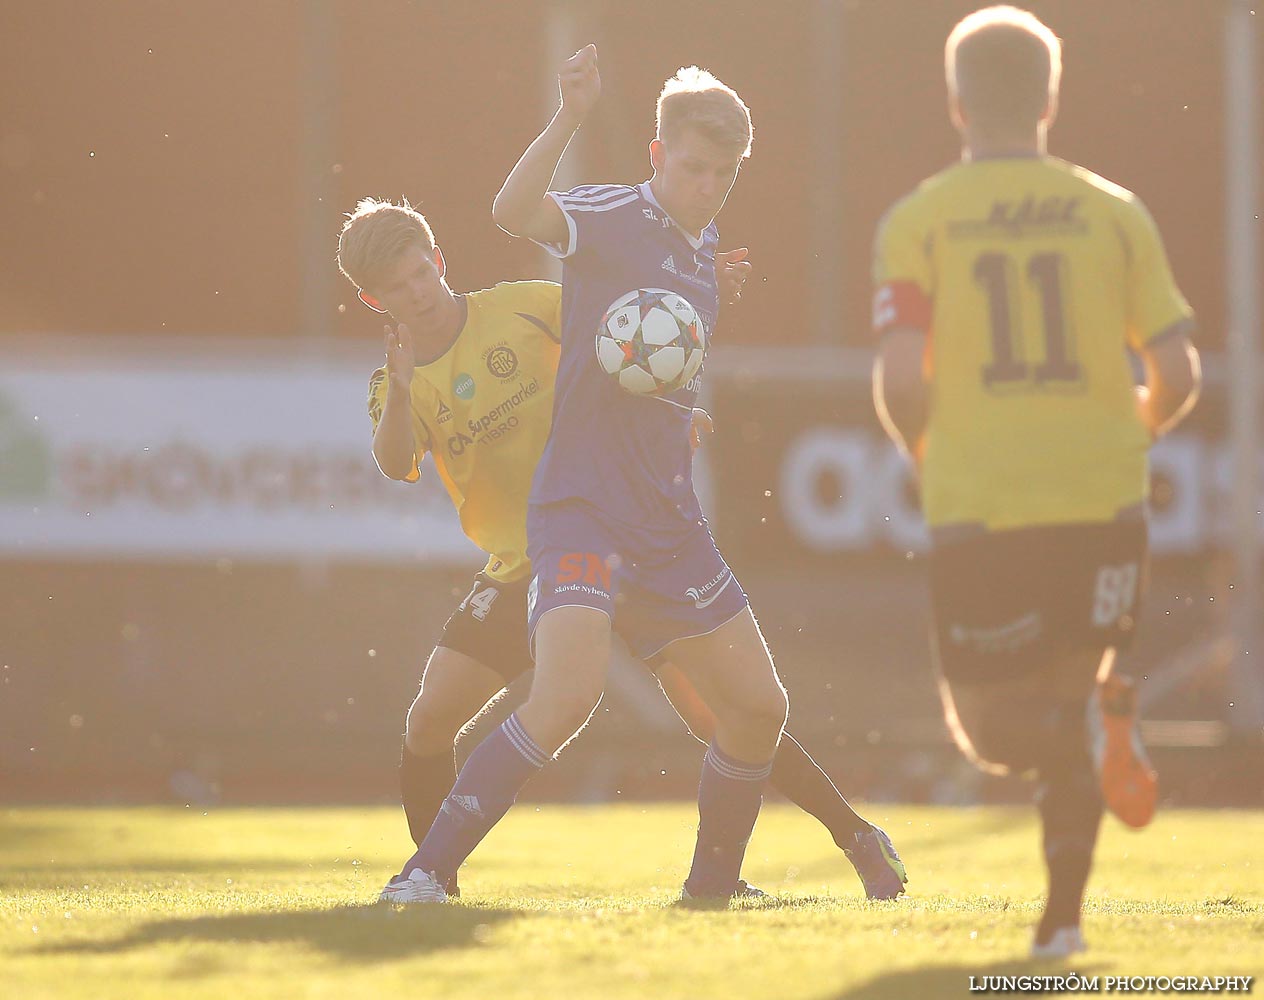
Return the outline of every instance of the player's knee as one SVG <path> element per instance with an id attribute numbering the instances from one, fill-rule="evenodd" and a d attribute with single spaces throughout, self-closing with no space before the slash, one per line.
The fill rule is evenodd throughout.
<path id="1" fill-rule="evenodd" d="M 556 752 L 585 726 L 598 706 L 601 696 L 601 689 L 591 690 L 581 686 L 577 689 L 544 693 L 533 691 L 518 713 L 521 719 L 530 721 L 528 730 L 546 752 L 551 754 Z"/>
<path id="2" fill-rule="evenodd" d="M 704 744 L 710 743 L 715 734 L 715 716 L 710 712 L 701 713 L 692 711 L 689 707 L 684 708 L 675 706 L 679 716 L 684 723 L 690 736 Z"/>
<path id="3" fill-rule="evenodd" d="M 739 698 L 732 707 L 735 718 L 731 720 L 752 735 L 765 736 L 775 741 L 784 726 L 788 712 L 788 700 L 785 690 L 773 677 L 771 683 L 761 685 Z"/>
<path id="4" fill-rule="evenodd" d="M 444 752 L 452 747 L 460 729 L 467 720 L 460 717 L 460 711 L 422 694 L 411 705 L 406 718 L 405 743 L 411 753 L 418 756 L 427 756 Z"/>
<path id="5" fill-rule="evenodd" d="M 788 715 L 789 703 L 787 694 L 784 688 L 780 683 L 776 683 L 769 691 L 761 704 L 761 722 L 765 724 L 779 735 L 784 728 Z"/>
<path id="6" fill-rule="evenodd" d="M 574 695 L 563 699 L 556 706 L 556 714 L 560 729 L 568 731 L 567 738 L 585 726 L 596 709 L 600 699 L 600 693 L 592 694 L 578 692 Z"/>

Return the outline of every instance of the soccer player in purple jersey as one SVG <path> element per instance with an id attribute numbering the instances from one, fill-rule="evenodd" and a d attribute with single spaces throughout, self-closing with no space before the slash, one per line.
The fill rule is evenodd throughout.
<path id="1" fill-rule="evenodd" d="M 735 93 L 702 70 L 681 70 L 660 97 L 658 135 L 649 146 L 654 178 L 639 186 L 595 185 L 557 194 L 547 189 L 569 140 L 601 93 L 594 46 L 568 59 L 560 75 L 562 108 L 513 169 L 495 203 L 494 216 L 501 228 L 539 243 L 563 260 L 562 345 L 551 435 L 535 474 L 528 517 L 528 551 L 535 574 L 528 593 L 529 625 L 536 666 L 528 701 L 473 752 L 425 839 L 402 873 L 401 902 L 441 901 L 457 868 L 512 804 L 522 786 L 586 724 L 603 693 L 614 629 L 640 659 L 670 658 L 711 706 L 716 722 L 700 780 L 698 842 L 683 894 L 689 899 L 760 895 L 739 878 L 745 846 L 755 823 L 787 710 L 786 696 L 741 588 L 716 549 L 692 487 L 690 426 L 701 375 L 665 397 L 636 397 L 622 391 L 596 364 L 592 338 L 609 303 L 630 290 L 661 288 L 686 296 L 711 331 L 718 312 L 713 219 L 723 204 L 752 142 L 749 112 Z M 903 874 L 888 837 L 873 826 L 855 834 L 856 845 Z"/>
<path id="2" fill-rule="evenodd" d="M 372 375 L 368 404 L 374 427 L 373 452 L 383 473 L 402 482 L 416 482 L 426 459 L 447 489 L 467 534 L 490 558 L 453 614 L 426 665 L 422 687 L 408 711 L 399 773 L 403 805 L 412 838 L 420 846 L 457 777 L 453 748 L 460 732 L 515 679 L 533 669 L 527 637 L 527 592 L 532 573 L 526 554 L 527 503 L 534 469 L 546 443 L 552 419 L 553 392 L 560 353 L 561 286 L 550 282 L 507 282 L 465 295 L 451 291 L 445 280 L 446 263 L 427 220 L 411 206 L 364 199 L 348 219 L 339 237 L 338 264 L 367 305 L 392 317 L 385 330 L 386 364 Z M 870 829 L 788 730 L 777 750 L 770 784 L 823 823 L 854 865 L 869 898 L 888 899 L 904 891 L 901 872 L 856 838 Z M 664 659 L 650 668 L 693 735 L 706 745 L 713 736 L 713 715 L 682 673 Z M 751 267 L 744 248 L 720 255 L 718 279 L 726 303 L 735 303 Z M 453 431 L 509 406 L 517 424 L 496 436 L 481 436 L 467 446 Z M 411 893 L 407 875 L 393 878 L 380 895 L 390 903 Z M 694 412 L 696 446 L 712 431 L 710 417 L 701 409 Z M 479 392 L 458 394 L 455 387 L 482 370 Z M 444 887 L 450 896 L 460 893 L 455 879 Z M 497 365 L 497 352 L 513 362 Z"/>

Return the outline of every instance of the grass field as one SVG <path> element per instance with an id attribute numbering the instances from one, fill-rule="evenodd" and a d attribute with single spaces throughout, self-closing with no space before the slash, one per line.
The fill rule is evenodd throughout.
<path id="1" fill-rule="evenodd" d="M 373 904 L 378 888 L 408 853 L 402 816 L 396 809 L 13 809 L 0 812 L 0 997 L 252 998 L 265 997 L 621 998 L 632 997 L 908 998 L 968 996 L 970 976 L 1074 971 L 1091 976 L 1264 974 L 1264 814 L 1243 812 L 1169 811 L 1140 835 L 1106 823 L 1084 926 L 1092 951 L 1068 964 L 1030 962 L 1025 956 L 1041 890 L 1034 815 L 1025 808 L 872 807 L 868 813 L 886 826 L 909 865 L 910 896 L 895 903 L 867 903 L 849 865 L 816 822 L 785 806 L 766 807 L 751 845 L 745 875 L 775 895 L 774 900 L 731 910 L 699 911 L 673 904 L 693 845 L 691 805 L 517 808 L 492 835 L 462 873 L 464 903 L 405 911 Z"/>

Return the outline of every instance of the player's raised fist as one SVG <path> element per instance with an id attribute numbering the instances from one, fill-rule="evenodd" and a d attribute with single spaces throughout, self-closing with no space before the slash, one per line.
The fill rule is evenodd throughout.
<path id="1" fill-rule="evenodd" d="M 577 123 L 583 120 L 599 98 L 601 87 L 596 47 L 590 43 L 573 55 L 563 63 L 558 77 L 563 113 Z"/>
<path id="2" fill-rule="evenodd" d="M 394 327 L 388 324 L 384 328 L 384 344 L 386 352 L 387 369 L 390 380 L 406 390 L 410 388 L 415 365 L 415 354 L 410 332 L 405 323 Z"/>

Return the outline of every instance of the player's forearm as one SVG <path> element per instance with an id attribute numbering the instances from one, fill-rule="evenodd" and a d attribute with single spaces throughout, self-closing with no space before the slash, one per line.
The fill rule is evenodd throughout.
<path id="1" fill-rule="evenodd" d="M 1188 373 L 1183 372 L 1175 379 L 1168 379 L 1151 373 L 1148 379 L 1149 398 L 1144 408 L 1145 418 L 1151 432 L 1157 438 L 1169 432 L 1185 419 L 1195 406 L 1201 390 L 1201 368 L 1197 350 L 1190 345 L 1188 349 Z"/>
<path id="2" fill-rule="evenodd" d="M 920 335 L 904 337 L 888 336 L 875 361 L 872 374 L 872 387 L 876 413 L 884 430 L 902 451 L 915 458 L 919 456 L 930 415 L 930 387 L 922 373 Z"/>
<path id="3" fill-rule="evenodd" d="M 875 399 L 878 417 L 886 433 L 905 454 L 915 458 L 920 456 L 921 443 L 925 434 L 929 415 L 928 395 L 924 393 L 898 393 L 880 392 Z"/>
<path id="4" fill-rule="evenodd" d="M 1192 324 L 1187 324 L 1181 329 L 1171 331 L 1141 349 L 1141 361 L 1145 366 L 1145 385 L 1138 387 L 1138 410 L 1142 422 L 1154 437 L 1162 436 L 1179 424 L 1195 406 L 1202 383 L 1202 369 L 1197 351 L 1189 337 Z"/>
<path id="5" fill-rule="evenodd" d="M 531 144 L 513 168 L 493 202 L 493 220 L 501 228 L 512 235 L 541 239 L 551 234 L 533 231 L 539 227 L 543 205 L 561 159 L 580 122 L 567 113 L 564 106 L 557 113 L 547 127 Z"/>
<path id="6" fill-rule="evenodd" d="M 402 481 L 411 473 L 415 460 L 415 447 L 411 425 L 410 400 L 406 392 L 392 387 L 388 391 L 379 422 L 373 438 L 373 454 L 380 471 L 389 478 Z"/>

